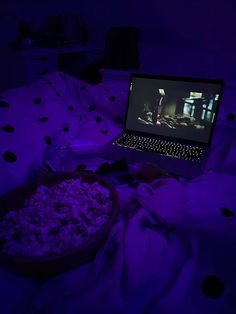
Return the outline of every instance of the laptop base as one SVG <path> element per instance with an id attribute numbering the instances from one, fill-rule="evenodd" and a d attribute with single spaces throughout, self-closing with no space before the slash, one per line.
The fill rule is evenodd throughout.
<path id="1" fill-rule="evenodd" d="M 138 162 L 149 163 L 153 163 L 157 165 L 165 171 L 170 174 L 172 174 L 176 177 L 181 177 L 191 179 L 201 175 L 204 171 L 207 159 L 208 158 L 202 158 L 201 162 L 199 163 L 161 155 L 160 154 L 142 151 L 138 151 L 134 149 L 129 148 L 121 147 L 111 142 L 106 145 L 99 151 L 99 155 L 104 158 L 112 160 L 118 160 L 124 158 L 131 163 Z"/>

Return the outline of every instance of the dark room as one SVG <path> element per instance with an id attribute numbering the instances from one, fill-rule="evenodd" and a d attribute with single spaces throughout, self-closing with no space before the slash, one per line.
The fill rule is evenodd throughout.
<path id="1" fill-rule="evenodd" d="M 132 0 L 86 0 L 1 0 L 0 5 L 0 260 L 0 314 L 236 314 L 236 43 L 235 39 L 236 2 L 232 0 L 165 0 L 136 1 Z"/>

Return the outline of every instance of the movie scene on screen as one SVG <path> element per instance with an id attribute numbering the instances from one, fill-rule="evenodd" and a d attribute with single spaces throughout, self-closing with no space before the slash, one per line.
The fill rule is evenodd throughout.
<path id="1" fill-rule="evenodd" d="M 207 142 L 209 138 L 210 132 L 214 121 L 217 104 L 219 100 L 219 94 L 217 90 L 213 88 L 201 88 L 201 86 L 197 84 L 189 84 L 187 86 L 181 82 L 177 89 L 173 84 L 165 84 L 159 85 L 155 84 L 151 89 L 147 87 L 142 89 L 143 93 L 138 95 L 135 92 L 135 85 L 131 87 L 132 89 L 130 100 L 130 107 L 128 111 L 127 122 L 127 127 L 140 131 L 151 133 L 176 137 L 180 137 L 193 140 Z"/>
<path id="2" fill-rule="evenodd" d="M 192 125 L 195 128 L 200 129 L 204 129 L 208 124 L 213 122 L 215 110 L 214 111 L 215 103 L 218 99 L 219 95 L 205 95 L 201 93 L 193 91 L 189 92 L 189 95 L 185 95 L 176 99 L 171 99 L 171 94 L 169 98 L 164 89 L 159 89 L 157 94 L 156 100 L 152 104 L 147 99 L 147 102 L 143 104 L 143 108 L 138 117 L 138 121 L 143 124 L 150 124 L 158 126 L 163 126 L 171 128 L 174 128 Z"/>

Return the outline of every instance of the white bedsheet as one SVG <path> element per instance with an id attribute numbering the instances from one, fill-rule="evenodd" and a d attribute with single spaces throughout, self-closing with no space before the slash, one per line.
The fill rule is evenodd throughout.
<path id="1" fill-rule="evenodd" d="M 20 277 L 1 270 L 0 296 L 4 314 L 65 314 L 74 313 L 91 314 L 97 313 L 154 314 L 158 313 L 165 314 L 187 313 L 192 314 L 236 314 L 236 274 L 235 270 L 236 260 L 235 246 L 236 242 L 236 165 L 236 121 L 226 119 L 229 113 L 236 114 L 234 99 L 235 87 L 231 84 L 225 91 L 219 118 L 217 123 L 212 152 L 205 173 L 192 181 L 158 178 L 150 184 L 142 183 L 136 189 L 124 184 L 116 186 L 121 202 L 121 214 L 118 222 L 113 228 L 105 244 L 98 253 L 94 261 L 41 283 Z M 89 86 L 67 76 L 63 83 L 65 99 L 62 95 L 62 108 L 68 105 L 68 98 L 77 107 L 71 120 L 66 110 L 66 121 L 58 117 L 60 128 L 70 123 L 74 130 L 70 137 L 65 134 L 57 135 L 54 145 L 63 145 L 72 139 L 81 139 L 96 143 L 105 143 L 119 132 L 121 125 L 118 118 L 123 116 L 126 92 L 125 85 L 108 84 L 102 83 L 96 86 Z M 80 158 L 79 163 L 90 169 L 95 169 L 104 161 L 91 155 Z M 47 155 L 60 168 L 61 157 L 57 159 L 51 152 L 51 147 L 46 146 L 49 151 Z M 75 166 L 78 157 L 72 157 L 70 167 Z M 42 82 L 34 90 L 34 97 L 42 87 Z M 16 168 L 12 169 L 6 168 L 14 176 Z M 42 149 L 37 145 L 37 150 L 43 154 Z M 47 129 L 51 136 L 54 131 Z M 47 110 L 46 106 L 40 110 Z M 58 128 L 55 121 L 54 128 Z"/>

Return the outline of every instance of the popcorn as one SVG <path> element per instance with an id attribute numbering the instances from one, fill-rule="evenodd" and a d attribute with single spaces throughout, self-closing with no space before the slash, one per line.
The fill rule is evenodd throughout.
<path id="1" fill-rule="evenodd" d="M 36 191 L 29 199 L 25 201 L 24 206 L 21 210 L 16 211 L 12 210 L 5 214 L 0 222 L 0 238 L 3 243 L 2 251 L 10 255 L 21 255 L 40 256 L 61 254 L 67 250 L 72 248 L 76 248 L 87 241 L 89 237 L 97 231 L 108 221 L 113 205 L 111 198 L 110 191 L 105 187 L 96 182 L 92 183 L 84 183 L 79 179 L 69 179 L 53 185 L 51 187 L 43 186 L 39 186 Z"/>

